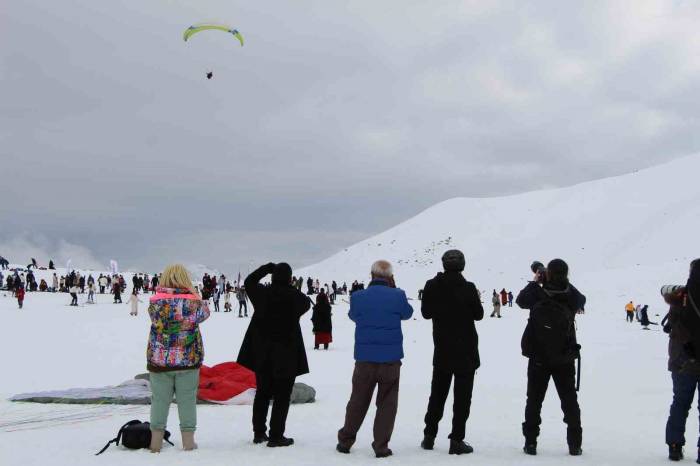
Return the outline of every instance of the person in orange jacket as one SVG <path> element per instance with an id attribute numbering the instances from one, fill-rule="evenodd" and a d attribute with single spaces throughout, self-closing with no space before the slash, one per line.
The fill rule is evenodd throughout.
<path id="1" fill-rule="evenodd" d="M 631 323 L 634 321 L 635 310 L 635 306 L 631 300 L 625 307 L 626 315 L 626 320 Z"/>

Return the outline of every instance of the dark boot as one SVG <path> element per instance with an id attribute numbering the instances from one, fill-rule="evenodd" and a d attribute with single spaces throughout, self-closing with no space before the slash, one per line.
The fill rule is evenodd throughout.
<path id="1" fill-rule="evenodd" d="M 682 445 L 676 444 L 672 444 L 670 445 L 669 446 L 669 457 L 668 455 L 669 460 L 674 461 L 679 461 L 683 459 L 683 449 Z"/>
<path id="2" fill-rule="evenodd" d="M 569 448 L 569 454 L 572 456 L 581 456 L 582 454 L 582 450 L 580 446 L 574 445 L 570 445 Z"/>
<path id="3" fill-rule="evenodd" d="M 469 454 L 474 452 L 473 448 L 468 444 L 463 441 L 450 440 L 450 446 L 449 453 L 450 455 L 454 454 L 456 455 Z"/>
<path id="4" fill-rule="evenodd" d="M 267 444 L 267 447 L 273 448 L 280 447 L 286 447 L 290 446 L 294 444 L 294 439 L 282 436 L 282 437 L 275 439 L 270 439 Z"/>
<path id="5" fill-rule="evenodd" d="M 338 443 L 336 447 L 336 450 L 340 453 L 345 454 L 349 454 L 350 452 L 350 447 L 344 446 L 339 443 Z"/>
<path id="6" fill-rule="evenodd" d="M 392 456 L 393 454 L 392 450 L 387 448 L 388 449 L 376 452 L 375 451 L 376 458 L 386 458 Z"/>
<path id="7" fill-rule="evenodd" d="M 426 435 L 421 443 L 421 448 L 425 450 L 433 450 L 434 448 L 435 437 L 428 436 Z"/>
<path id="8" fill-rule="evenodd" d="M 255 433 L 254 436 L 253 443 L 256 444 L 260 444 L 269 441 L 269 438 L 266 433 L 260 433 L 262 434 Z"/>
<path id="9" fill-rule="evenodd" d="M 533 456 L 537 456 L 537 444 L 535 443 L 526 443 L 523 450 L 524 450 L 525 454 Z"/>

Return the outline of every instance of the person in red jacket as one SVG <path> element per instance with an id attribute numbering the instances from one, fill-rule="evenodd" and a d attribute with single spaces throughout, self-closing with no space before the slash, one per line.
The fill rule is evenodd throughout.
<path id="1" fill-rule="evenodd" d="M 23 286 L 20 285 L 17 289 L 16 291 L 16 295 L 18 303 L 20 309 L 22 309 L 25 295 L 25 291 Z"/>
<path id="2" fill-rule="evenodd" d="M 508 303 L 508 294 L 506 290 L 504 289 L 502 289 L 500 293 L 502 307 L 503 306 L 505 307 Z"/>

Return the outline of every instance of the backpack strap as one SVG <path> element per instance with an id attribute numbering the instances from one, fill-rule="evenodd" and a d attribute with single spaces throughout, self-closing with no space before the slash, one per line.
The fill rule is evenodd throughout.
<path id="1" fill-rule="evenodd" d="M 691 306 L 694 310 L 696 314 L 700 317 L 700 311 L 695 303 L 691 293 L 690 294 L 690 290 L 688 290 L 687 296 L 688 296 Z"/>
<path id="2" fill-rule="evenodd" d="M 576 388 L 576 392 L 579 392 L 580 388 L 581 378 L 581 359 L 580 352 L 577 358 L 577 367 Z"/>
<path id="3" fill-rule="evenodd" d="M 109 447 L 113 442 L 118 446 L 121 439 L 122 434 L 125 428 L 131 425 L 138 424 L 142 422 L 138 420 L 132 420 L 123 425 L 119 430 L 117 435 L 118 436 L 108 442 L 99 452 L 94 455 L 97 456 L 105 452 Z"/>

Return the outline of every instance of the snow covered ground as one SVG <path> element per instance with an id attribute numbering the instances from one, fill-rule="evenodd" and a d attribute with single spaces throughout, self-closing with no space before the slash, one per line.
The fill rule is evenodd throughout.
<path id="1" fill-rule="evenodd" d="M 516 294 L 530 276 L 529 265 L 535 259 L 546 261 L 558 255 L 570 262 L 573 282 L 588 296 L 587 313 L 579 318 L 579 339 L 583 347 L 583 371 L 580 397 L 584 431 L 584 457 L 568 458 L 564 425 L 553 386 L 545 403 L 538 457 L 530 458 L 522 453 L 521 425 L 525 400 L 526 364 L 518 346 L 527 315 L 517 308 L 503 310 L 503 319 L 486 319 L 478 325 L 482 363 L 475 384 L 472 414 L 467 427 L 467 439 L 477 450 L 468 458 L 447 456 L 450 410 L 446 410 L 436 451 L 427 453 L 419 448 L 430 383 L 432 348 L 431 325 L 419 316 L 419 302 L 414 300 L 415 318 L 404 324 L 406 358 L 403 365 L 399 413 L 392 445 L 395 456 L 382 462 L 406 465 L 471 463 L 487 465 L 572 463 L 594 465 L 622 464 L 653 465 L 665 461 L 664 428 L 671 397 L 670 375 L 666 372 L 666 335 L 654 327 L 650 332 L 625 322 L 623 306 L 630 299 L 650 305 L 652 320 L 659 321 L 666 310 L 657 292 L 661 284 L 686 282 L 689 261 L 700 254 L 695 246 L 700 228 L 700 185 L 694 179 L 700 171 L 700 157 L 694 156 L 638 173 L 565 188 L 494 199 L 457 199 L 444 202 L 389 231 L 351 247 L 317 265 L 299 272 L 329 281 L 367 278 L 371 261 L 385 257 L 396 264 L 397 284 L 414 297 L 423 282 L 440 270 L 439 256 L 448 248 L 460 247 L 468 257 L 467 276 L 483 290 L 511 288 Z M 317 403 L 291 407 L 287 431 L 297 442 L 293 448 L 275 450 L 251 444 L 250 406 L 199 406 L 198 452 L 186 453 L 171 447 L 159 455 L 112 448 L 98 459 L 93 456 L 128 419 L 148 419 L 148 407 L 78 406 L 18 404 L 3 400 L 20 392 L 117 384 L 144 370 L 148 318 L 143 310 L 137 318 L 129 318 L 127 305 L 112 305 L 110 295 L 97 295 L 97 304 L 70 308 L 68 295 L 30 293 L 21 312 L 12 298 L 0 292 L 0 310 L 5 328 L 3 336 L 4 373 L 0 386 L 0 465 L 165 464 L 275 464 L 294 465 L 365 464 L 373 460 L 371 445 L 371 411 L 351 456 L 338 455 L 334 449 L 349 393 L 352 368 L 353 326 L 346 316 L 348 305 L 342 301 L 334 308 L 334 344 L 329 352 L 313 352 L 309 315 L 302 320 L 312 372 L 299 380 L 317 388 Z M 248 322 L 232 314 L 214 314 L 202 327 L 208 365 L 234 360 Z M 688 455 L 692 459 L 698 423 L 694 409 L 688 423 Z M 171 410 L 170 431 L 178 432 L 176 410 Z"/>
<path id="2" fill-rule="evenodd" d="M 329 352 L 313 352 L 310 322 L 304 317 L 304 328 L 312 373 L 299 379 L 317 388 L 317 403 L 292 407 L 287 431 L 298 443 L 290 449 L 273 450 L 251 444 L 250 406 L 199 406 L 198 452 L 186 453 L 171 447 L 158 456 L 113 448 L 97 459 L 92 456 L 128 419 L 148 419 L 148 407 L 35 405 L 3 401 L 12 394 L 37 390 L 108 385 L 121 382 L 144 370 L 148 317 L 142 311 L 136 319 L 128 315 L 128 305 L 112 305 L 108 296 L 98 296 L 98 304 L 71 309 L 67 295 L 29 293 L 24 309 L 20 311 L 11 297 L 0 295 L 0 310 L 6 329 L 3 340 L 5 373 L 0 388 L 0 465 L 165 464 L 265 464 L 309 465 L 320 464 L 364 464 L 373 460 L 371 448 L 371 417 L 366 422 L 352 455 L 344 456 L 334 452 L 336 430 L 341 426 L 349 392 L 352 367 L 353 326 L 346 316 L 347 306 L 344 302 L 334 308 L 335 342 Z M 524 405 L 526 360 L 519 355 L 519 341 L 526 317 L 522 310 L 506 309 L 502 320 L 486 318 L 479 326 L 483 366 L 477 374 L 472 414 L 468 424 L 468 439 L 477 451 L 468 458 L 447 457 L 449 414 L 443 422 L 436 452 L 420 451 L 424 412 L 429 392 L 432 346 L 430 324 L 417 315 L 404 325 L 406 356 L 403 367 L 399 414 L 392 446 L 396 456 L 385 461 L 390 464 L 417 465 L 439 461 L 446 464 L 558 464 L 567 459 L 565 429 L 553 386 L 543 409 L 543 430 L 537 459 L 523 456 L 520 429 Z M 580 339 L 584 347 L 581 399 L 584 427 L 584 457 L 569 461 L 585 464 L 657 464 L 664 459 L 663 427 L 670 398 L 670 378 L 665 370 L 666 335 L 658 331 L 643 332 L 637 324 L 627 324 L 621 311 L 614 316 L 592 309 L 579 320 Z M 208 365 L 235 358 L 248 320 L 219 312 L 202 326 Z M 690 445 L 698 426 L 693 414 L 689 423 Z M 170 430 L 177 431 L 176 409 L 171 410 Z"/>

